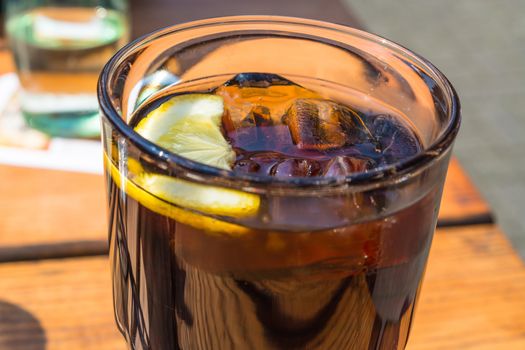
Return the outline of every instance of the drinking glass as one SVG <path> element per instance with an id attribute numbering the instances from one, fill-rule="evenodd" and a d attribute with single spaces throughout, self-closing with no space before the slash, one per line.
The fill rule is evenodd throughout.
<path id="1" fill-rule="evenodd" d="M 98 86 L 101 111 L 109 219 L 110 258 L 116 323 L 132 349 L 405 349 L 437 219 L 441 194 L 451 151 L 460 121 L 458 97 L 445 77 L 426 60 L 387 39 L 345 26 L 304 19 L 264 16 L 245 16 L 208 19 L 163 29 L 134 42 L 119 51 L 104 68 Z M 421 139 L 424 150 L 414 156 L 364 172 L 342 177 L 280 178 L 232 172 L 191 161 L 142 138 L 129 124 L 136 110 L 169 89 L 183 91 L 206 91 L 243 72 L 275 73 L 291 80 L 301 78 L 301 85 L 318 92 L 329 91 L 335 100 L 356 97 L 352 101 L 363 110 L 372 99 L 406 116 Z M 173 201 L 143 185 L 160 182 L 180 200 Z M 229 203 L 245 202 L 242 212 L 229 210 Z M 220 204 L 203 207 L 199 201 Z"/>
<path id="2" fill-rule="evenodd" d="M 128 41 L 127 4 L 126 0 L 36 0 L 28 1 L 6 0 L 6 32 L 14 57 L 22 88 L 21 99 L 21 110 L 28 125 L 53 136 L 74 137 L 98 137 L 100 132 L 100 124 L 96 94 L 96 83 L 102 67 L 116 51 Z"/>

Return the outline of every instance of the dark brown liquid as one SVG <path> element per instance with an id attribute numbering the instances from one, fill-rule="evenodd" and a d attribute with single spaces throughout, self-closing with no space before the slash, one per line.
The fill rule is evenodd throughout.
<path id="1" fill-rule="evenodd" d="M 299 218 L 301 226 L 324 229 L 293 231 L 251 228 L 247 234 L 239 236 L 206 232 L 153 212 L 120 190 L 111 177 L 107 175 L 110 204 L 110 241 L 114 296 L 117 323 L 133 349 L 340 349 L 391 350 L 405 347 L 435 222 L 438 191 L 434 190 L 415 203 L 390 216 L 382 217 L 378 193 L 370 203 L 365 201 L 359 206 L 377 206 L 376 219 L 345 226 L 330 224 L 335 210 L 318 199 L 310 198 L 309 213 L 295 213 L 293 208 L 304 207 L 304 198 L 263 198 L 262 206 L 273 220 L 279 216 L 292 225 Z M 276 121 L 252 101 L 246 105 L 250 116 L 235 119 L 234 101 L 228 103 L 228 95 L 244 88 L 234 81 L 214 91 L 224 96 L 229 113 L 224 117 L 225 133 L 238 155 L 233 170 L 275 176 L 336 176 L 374 168 L 413 154 L 421 147 L 414 133 L 391 116 L 357 112 L 349 121 L 360 126 L 359 132 L 345 130 L 344 125 L 334 129 L 331 121 L 325 125 L 313 124 L 299 115 L 302 109 L 320 109 L 326 108 L 300 105 L 279 107 L 287 117 Z M 298 88 L 287 84 L 275 84 L 278 90 Z M 317 102 L 319 96 L 308 96 Z"/>
<path id="2" fill-rule="evenodd" d="M 400 118 L 393 115 L 379 114 L 375 111 L 367 113 L 356 108 L 333 101 L 315 92 L 293 83 L 279 76 L 271 74 L 247 73 L 238 75 L 212 92 L 224 98 L 226 111 L 223 117 L 223 127 L 227 138 L 237 152 L 237 160 L 233 167 L 233 171 L 280 177 L 344 176 L 352 173 L 370 170 L 411 156 L 421 150 L 421 144 L 416 134 Z"/>
<path id="3" fill-rule="evenodd" d="M 303 87 L 275 74 L 245 73 L 236 76 L 220 86 L 203 92 L 221 96 L 224 100 L 225 111 L 222 120 L 222 128 L 226 138 L 233 147 L 237 155 L 233 168 L 235 172 L 284 177 L 346 176 L 352 173 L 368 171 L 409 157 L 422 150 L 422 145 L 417 135 L 408 124 L 407 120 L 391 109 L 389 115 L 378 111 L 374 101 L 370 101 L 368 111 L 333 101 L 328 97 Z M 130 124 L 134 126 L 150 112 L 173 96 L 169 94 L 155 100 L 136 113 Z"/>
<path id="4" fill-rule="evenodd" d="M 116 316 L 119 326 L 136 349 L 404 349 L 432 235 L 434 195 L 430 195 L 419 202 L 389 218 L 332 230 L 299 233 L 254 231 L 243 238 L 211 235 L 150 211 L 130 197 L 122 198 L 112 179 L 109 183 L 111 198 L 111 253 Z"/>

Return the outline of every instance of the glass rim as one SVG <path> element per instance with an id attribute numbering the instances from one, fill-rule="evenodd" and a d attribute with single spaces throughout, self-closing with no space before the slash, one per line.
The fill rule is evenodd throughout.
<path id="1" fill-rule="evenodd" d="M 429 166 L 443 155 L 453 143 L 460 126 L 460 103 L 457 93 L 445 75 L 426 59 L 399 44 L 378 35 L 347 26 L 323 21 L 285 16 L 246 15 L 238 16 L 217 17 L 193 21 L 163 28 L 135 39 L 123 47 L 106 63 L 100 75 L 97 88 L 99 103 L 103 116 L 132 144 L 139 150 L 155 159 L 174 165 L 194 174 L 226 181 L 231 184 L 242 182 L 242 186 L 263 186 L 304 189 L 347 186 L 356 187 L 376 187 L 397 178 L 405 179 Z M 377 43 L 388 49 L 402 52 L 420 63 L 433 74 L 432 79 L 437 80 L 450 100 L 448 119 L 446 125 L 433 142 L 421 151 L 410 157 L 404 158 L 393 163 L 381 166 L 365 172 L 358 172 L 342 177 L 298 177 L 280 178 L 266 175 L 244 174 L 218 168 L 194 161 L 176 154 L 144 138 L 129 126 L 112 104 L 107 85 L 114 69 L 136 50 L 145 44 L 163 36 L 186 30 L 209 26 L 240 24 L 243 23 L 290 24 L 323 29 L 363 38 Z"/>

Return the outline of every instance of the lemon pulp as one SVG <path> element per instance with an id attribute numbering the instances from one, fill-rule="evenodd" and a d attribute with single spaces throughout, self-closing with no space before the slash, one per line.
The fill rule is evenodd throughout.
<path id="1" fill-rule="evenodd" d="M 224 112 L 224 105 L 222 97 L 208 94 L 187 94 L 175 96 L 163 103 L 141 120 L 135 128 L 135 131 L 145 138 L 183 157 L 205 164 L 224 169 L 230 170 L 236 156 L 234 151 L 224 137 L 221 131 L 221 118 Z"/>

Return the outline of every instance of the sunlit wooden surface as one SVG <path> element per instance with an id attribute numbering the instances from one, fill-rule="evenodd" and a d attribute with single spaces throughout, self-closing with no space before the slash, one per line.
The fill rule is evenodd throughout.
<path id="1" fill-rule="evenodd" d="M 434 241 L 413 328 L 407 349 L 412 350 L 473 349 L 510 350 L 525 349 L 525 267 L 502 234 L 495 225 L 476 225 L 467 227 L 441 229 L 437 231 Z M 58 260 L 48 260 L 0 264 L 0 349 L 44 349 L 48 350 L 79 349 L 108 350 L 125 349 L 124 339 L 117 331 L 113 318 L 108 262 L 106 257 L 89 257 Z M 12 347 L 1 347 L 10 343 Z"/>
<path id="2" fill-rule="evenodd" d="M 6 166 L 0 165 L 0 270 L 0 350 L 126 349 L 124 339 L 117 331 L 113 318 L 109 265 L 106 258 L 107 240 L 104 186 L 102 176 Z M 490 209 L 457 161 L 452 160 L 444 192 L 439 219 L 442 228 L 436 232 L 414 324 L 407 349 L 411 350 L 424 349 L 525 349 L 525 267 L 493 220 Z M 160 25 L 194 18 L 197 12 L 191 10 L 193 2 L 186 0 L 172 2 L 181 6 L 177 12 L 164 11 L 164 16 L 152 15 L 152 9 L 166 8 L 132 0 L 135 37 Z M 285 15 L 299 15 L 312 18 L 327 14 L 325 19 L 360 27 L 359 23 L 342 8 L 333 7 L 330 15 L 325 5 L 317 10 L 313 1 L 291 1 L 285 3 L 273 0 L 265 3 L 268 8 L 281 6 Z M 200 18 L 218 14 L 223 10 L 230 14 L 247 12 L 243 4 L 232 10 L 214 1 L 206 1 L 209 5 L 198 11 Z M 0 74 L 13 70 L 12 61 L 3 47 L 5 42 L 0 41 Z M 173 4 L 167 0 L 155 0 L 159 3 Z M 300 3 L 303 13 L 296 12 Z"/>

